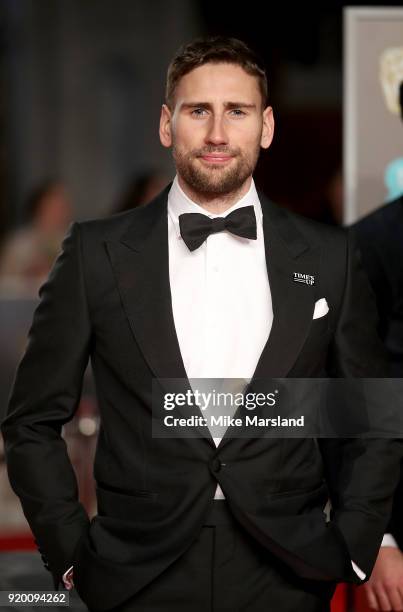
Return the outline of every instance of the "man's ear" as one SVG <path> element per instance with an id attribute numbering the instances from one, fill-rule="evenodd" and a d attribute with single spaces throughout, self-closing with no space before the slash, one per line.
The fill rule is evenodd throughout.
<path id="1" fill-rule="evenodd" d="M 269 148 L 273 138 L 274 132 L 274 123 L 273 110 L 271 106 L 267 106 L 263 112 L 263 126 L 261 140 L 261 147 L 265 149 Z"/>
<path id="2" fill-rule="evenodd" d="M 163 104 L 161 110 L 159 133 L 161 144 L 165 147 L 169 148 L 172 144 L 171 124 L 172 116 L 171 112 L 169 108 L 166 104 Z"/>

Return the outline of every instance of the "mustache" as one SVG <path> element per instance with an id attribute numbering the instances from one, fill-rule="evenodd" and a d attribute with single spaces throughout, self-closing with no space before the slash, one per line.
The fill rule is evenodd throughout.
<path id="1" fill-rule="evenodd" d="M 232 156 L 237 156 L 240 150 L 230 149 L 227 147 L 220 147 L 208 146 L 210 147 L 205 147 L 201 149 L 197 149 L 192 152 L 193 157 L 201 157 L 205 155 L 212 154 L 222 154 Z"/>

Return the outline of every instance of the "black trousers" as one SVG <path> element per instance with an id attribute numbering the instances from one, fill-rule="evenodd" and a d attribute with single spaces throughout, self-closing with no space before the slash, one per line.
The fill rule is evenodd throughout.
<path id="1" fill-rule="evenodd" d="M 109 612 L 329 612 L 330 600 L 336 585 L 332 583 L 301 579 L 294 574 L 251 536 L 244 529 L 233 517 L 224 500 L 216 500 L 199 535 L 185 553 L 149 584 L 128 600 Z"/>

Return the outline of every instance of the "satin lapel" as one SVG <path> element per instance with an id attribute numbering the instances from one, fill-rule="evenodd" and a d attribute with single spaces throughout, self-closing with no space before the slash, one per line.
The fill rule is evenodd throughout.
<path id="1" fill-rule="evenodd" d="M 262 204 L 266 259 L 273 307 L 273 322 L 271 332 L 257 365 L 253 379 L 264 378 L 286 377 L 294 364 L 307 337 L 313 316 L 315 300 L 315 285 L 294 281 L 294 273 L 308 274 L 318 281 L 319 258 L 320 252 L 318 247 L 309 246 L 305 239 L 298 231 L 292 222 L 281 209 L 275 209 L 266 199 L 261 197 Z"/>
<path id="2" fill-rule="evenodd" d="M 110 241 L 106 243 L 124 309 L 135 339 L 155 377 L 159 379 L 183 379 L 183 384 L 175 385 L 175 389 L 182 392 L 191 389 L 184 366 L 176 333 L 173 316 L 169 278 L 169 263 L 167 213 L 167 196 L 170 184 L 153 202 L 138 210 L 133 222 L 119 241 Z M 177 407 L 183 417 L 202 415 L 197 406 Z M 214 442 L 207 427 L 198 427 L 198 432 L 214 446 Z"/>
<path id="3" fill-rule="evenodd" d="M 315 300 L 315 286 L 294 281 L 294 272 L 312 275 L 316 280 L 319 264 L 319 250 L 309 245 L 283 210 L 273 205 L 263 194 L 259 193 L 259 197 L 263 211 L 263 223 L 266 261 L 273 308 L 273 321 L 271 331 L 260 357 L 251 382 L 251 390 L 258 388 L 258 381 L 273 378 L 284 378 L 292 368 L 307 337 L 313 316 Z M 236 428 L 229 427 L 219 446 L 220 448 L 231 440 L 231 434 L 236 435 Z"/>

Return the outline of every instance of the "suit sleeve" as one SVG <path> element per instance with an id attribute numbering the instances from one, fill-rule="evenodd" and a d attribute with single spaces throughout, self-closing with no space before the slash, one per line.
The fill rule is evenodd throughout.
<path id="1" fill-rule="evenodd" d="M 378 327 L 381 338 L 384 342 L 387 331 L 389 321 L 392 314 L 394 302 L 395 300 L 387 271 L 384 264 L 382 254 L 387 246 L 388 237 L 383 231 L 382 225 L 377 224 L 369 219 L 365 219 L 352 226 L 351 230 L 354 235 L 362 257 L 362 262 L 375 296 L 379 317 Z"/>
<path id="2" fill-rule="evenodd" d="M 7 467 L 11 486 L 20 499 L 22 507 L 46 566 L 53 575 L 54 587 L 58 588 L 63 571 L 71 565 L 74 551 L 80 537 L 88 526 L 89 518 L 78 498 L 78 489 L 75 474 L 67 453 L 66 444 L 61 434 L 63 425 L 73 418 L 80 400 L 83 377 L 89 357 L 91 342 L 91 328 L 81 258 L 80 225 L 73 222 L 63 241 L 61 252 L 54 264 L 48 278 L 39 291 L 40 302 L 35 311 L 26 349 L 16 373 L 6 416 L 1 428 L 4 439 Z"/>
<path id="3" fill-rule="evenodd" d="M 326 468 L 332 504 L 332 520 L 340 531 L 346 544 L 351 558 L 369 578 L 390 517 L 393 495 L 399 476 L 399 466 L 403 451 L 402 440 L 365 438 L 357 437 L 323 439 L 319 441 Z M 330 376 L 348 378 L 384 378 L 387 371 L 385 352 L 376 330 L 378 320 L 374 296 L 362 266 L 360 255 L 350 231 L 347 240 L 345 287 L 333 339 L 328 367 Z M 354 573 L 350 578 L 354 582 L 361 582 Z"/>

